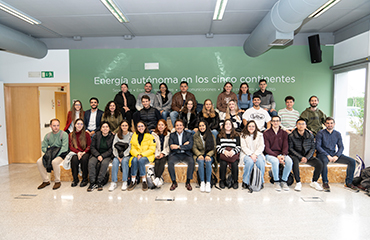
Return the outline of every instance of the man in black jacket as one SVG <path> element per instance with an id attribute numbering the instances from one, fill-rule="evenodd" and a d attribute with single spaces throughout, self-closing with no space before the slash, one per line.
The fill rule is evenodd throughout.
<path id="1" fill-rule="evenodd" d="M 289 155 L 293 161 L 293 171 L 296 182 L 295 190 L 300 192 L 302 186 L 300 181 L 299 162 L 309 164 L 315 168 L 312 180 L 310 184 L 311 187 L 321 192 L 323 189 L 317 182 L 318 179 L 322 170 L 323 165 L 321 161 L 315 157 L 313 157 L 315 150 L 315 142 L 314 137 L 312 133 L 306 129 L 307 126 L 305 120 L 300 118 L 296 123 L 296 127 L 288 137 L 289 143 Z"/>
<path id="2" fill-rule="evenodd" d="M 150 131 L 154 131 L 159 120 L 162 118 L 160 113 L 157 109 L 150 106 L 150 97 L 147 95 L 141 96 L 141 100 L 143 107 L 140 111 L 136 112 L 133 116 L 134 123 L 135 127 L 140 120 L 146 122 L 147 126 Z"/>
<path id="3" fill-rule="evenodd" d="M 171 133 L 169 139 L 170 152 L 168 160 L 168 169 L 172 182 L 170 189 L 171 192 L 176 189 L 178 185 L 176 181 L 176 175 L 174 165 L 180 162 L 184 162 L 188 165 L 187 172 L 187 178 L 185 186 L 189 192 L 193 189 L 190 184 L 190 180 L 193 178 L 194 166 L 194 161 L 192 151 L 193 144 L 193 140 L 192 133 L 184 131 L 184 125 L 182 120 L 179 119 L 175 121 L 175 132 Z"/>

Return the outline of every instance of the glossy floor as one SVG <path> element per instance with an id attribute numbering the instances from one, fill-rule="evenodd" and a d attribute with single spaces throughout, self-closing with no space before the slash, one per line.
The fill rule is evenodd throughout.
<path id="1" fill-rule="evenodd" d="M 14 165 L 0 167 L 0 239 L 163 239 L 357 239 L 370 239 L 370 198 L 363 193 L 353 193 L 344 189 L 341 184 L 332 184 L 330 193 L 318 192 L 303 183 L 302 192 L 295 192 L 292 187 L 289 192 L 276 192 L 271 184 L 267 184 L 261 192 L 250 194 L 239 186 L 239 190 L 218 190 L 213 188 L 211 193 L 201 193 L 194 183 L 192 192 L 188 192 L 182 182 L 174 192 L 169 191 L 170 184 L 166 184 L 160 189 L 143 192 L 140 183 L 133 192 L 120 191 L 121 182 L 115 191 L 109 193 L 107 184 L 102 192 L 95 191 L 88 193 L 85 188 L 70 188 L 70 182 L 63 182 L 60 189 L 53 191 L 51 185 L 42 190 L 36 190 L 41 181 L 36 164 L 12 164 Z M 305 202 L 302 198 L 318 197 L 321 202 Z M 170 199 L 175 201 L 155 201 Z"/>

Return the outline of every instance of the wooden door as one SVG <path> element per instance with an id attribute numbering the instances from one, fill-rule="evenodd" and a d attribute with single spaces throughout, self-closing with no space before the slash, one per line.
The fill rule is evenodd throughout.
<path id="1" fill-rule="evenodd" d="M 55 115 L 58 120 L 59 118 L 60 124 L 60 129 L 63 130 L 66 124 L 67 118 L 66 120 L 68 111 L 67 108 L 67 93 L 63 92 L 55 92 Z"/>
<path id="2" fill-rule="evenodd" d="M 5 86 L 4 87 L 6 119 L 7 132 L 8 154 L 9 163 L 35 163 L 41 155 L 41 145 L 39 107 L 39 92 L 37 86 Z"/>

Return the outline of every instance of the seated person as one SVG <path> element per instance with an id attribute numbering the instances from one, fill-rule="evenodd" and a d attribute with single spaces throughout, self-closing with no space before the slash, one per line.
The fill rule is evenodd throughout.
<path id="1" fill-rule="evenodd" d="M 186 131 L 190 132 L 193 134 L 198 130 L 196 127 L 197 123 L 197 119 L 196 106 L 192 100 L 190 99 L 185 102 L 185 107 L 181 110 L 178 118 L 183 121 L 184 125 Z"/>
<path id="2" fill-rule="evenodd" d="M 299 163 L 306 163 L 315 168 L 313 175 L 312 181 L 310 184 L 311 187 L 321 192 L 323 189 L 317 182 L 318 179 L 322 170 L 322 163 L 320 160 L 313 156 L 315 151 L 315 141 L 314 137 L 312 133 L 306 129 L 306 123 L 304 119 L 298 119 L 296 123 L 296 127 L 288 137 L 289 145 L 289 155 L 293 162 L 293 169 L 294 177 L 296 181 L 296 185 L 294 190 L 301 191 L 302 186 L 300 180 Z"/>
<path id="3" fill-rule="evenodd" d="M 102 121 L 100 130 L 93 136 L 91 146 L 91 154 L 88 165 L 90 184 L 87 191 L 90 192 L 97 188 L 99 192 L 103 190 L 103 181 L 107 171 L 109 164 L 112 159 L 112 151 L 113 139 L 114 137 L 110 130 L 110 126 L 108 122 Z"/>
<path id="4" fill-rule="evenodd" d="M 160 119 L 162 119 L 160 112 L 155 108 L 151 107 L 150 103 L 151 103 L 149 96 L 145 95 L 143 96 L 142 96 L 141 100 L 143 107 L 140 111 L 136 112 L 133 116 L 133 118 L 135 126 L 136 126 L 139 121 L 141 121 L 145 122 L 149 131 L 153 131 L 156 127 L 157 123 Z"/>
<path id="5" fill-rule="evenodd" d="M 261 79 L 259 82 L 259 84 L 260 90 L 256 92 L 253 94 L 254 96 L 258 95 L 261 96 L 261 107 L 268 112 L 270 116 L 274 116 L 278 115 L 275 109 L 276 105 L 273 95 L 271 91 L 266 90 L 267 86 L 267 82 L 265 79 Z"/>
<path id="6" fill-rule="evenodd" d="M 175 93 L 172 99 L 172 106 L 171 104 L 172 112 L 170 113 L 171 121 L 174 128 L 174 126 L 180 112 L 185 105 L 185 103 L 186 101 L 191 99 L 195 103 L 197 103 L 196 100 L 195 96 L 191 93 L 187 91 L 188 89 L 188 84 L 186 81 L 182 81 L 180 84 L 180 92 Z"/>
<path id="7" fill-rule="evenodd" d="M 184 124 L 182 120 L 179 119 L 175 121 L 175 129 L 176 131 L 170 134 L 169 142 L 170 150 L 170 154 L 168 160 L 168 171 L 170 175 L 172 182 L 172 186 L 171 184 L 170 191 L 175 190 L 178 186 L 176 179 L 175 169 L 174 165 L 180 162 L 184 162 L 188 165 L 187 172 L 187 178 L 185 186 L 188 191 L 192 191 L 192 187 L 189 181 L 193 178 L 194 166 L 194 161 L 192 157 L 193 138 L 191 133 L 184 131 Z"/>
<path id="8" fill-rule="evenodd" d="M 262 98 L 258 95 L 254 95 L 253 98 L 253 107 L 245 111 L 242 117 L 243 119 L 243 124 L 246 125 L 248 121 L 253 120 L 255 121 L 259 130 L 263 132 L 266 128 L 265 127 L 266 124 L 268 130 L 269 127 L 270 129 L 271 123 L 270 124 L 271 118 L 267 111 L 260 107 L 261 99 Z"/>
<path id="9" fill-rule="evenodd" d="M 172 97 L 173 96 L 171 92 L 169 91 L 167 86 L 165 83 L 161 83 L 159 86 L 159 91 L 156 93 L 153 105 L 154 109 L 155 108 L 159 111 L 162 116 L 163 119 L 166 121 L 171 111 Z"/>
<path id="10" fill-rule="evenodd" d="M 304 119 L 306 121 L 307 125 L 307 129 L 311 131 L 314 135 L 315 136 L 319 131 L 323 129 L 323 124 L 325 124 L 325 121 L 326 117 L 325 113 L 320 110 L 317 106 L 318 106 L 319 100 L 317 96 L 310 96 L 309 101 L 310 107 L 303 111 L 301 114 L 300 118 Z"/>
<path id="11" fill-rule="evenodd" d="M 143 108 L 142 101 L 142 97 L 145 96 L 149 96 L 150 100 L 150 106 L 154 107 L 153 106 L 155 98 L 155 94 L 151 92 L 152 88 L 152 84 L 149 82 L 147 82 L 144 86 L 144 92 L 143 92 L 138 95 L 135 107 L 136 107 L 137 111 L 139 111 Z"/>
<path id="12" fill-rule="evenodd" d="M 285 191 L 289 191 L 289 188 L 287 182 L 289 174 L 292 168 L 292 160 L 288 154 L 289 152 L 288 135 L 285 131 L 282 130 L 280 126 L 281 120 L 279 116 L 273 116 L 271 121 L 273 126 L 262 134 L 264 135 L 265 151 L 266 160 L 272 164 L 272 171 L 274 180 L 275 190 L 278 191 L 284 190 Z M 284 166 L 281 183 L 279 177 L 279 164 L 283 164 Z"/>
<path id="13" fill-rule="evenodd" d="M 237 103 L 239 110 L 240 113 L 244 113 L 245 111 L 246 110 L 252 107 L 254 107 L 253 106 L 252 96 L 249 91 L 249 87 L 248 83 L 245 82 L 240 84 L 239 92 L 237 95 Z"/>
<path id="14" fill-rule="evenodd" d="M 295 101 L 294 97 L 290 96 L 288 96 L 285 98 L 285 102 L 286 108 L 279 110 L 278 114 L 281 118 L 281 128 L 287 132 L 289 134 L 291 133 L 296 126 L 296 122 L 299 118 L 299 113 L 298 111 L 293 109 L 294 101 Z"/>
<path id="15" fill-rule="evenodd" d="M 122 83 L 124 84 L 121 84 L 121 91 L 117 93 L 114 99 L 114 101 L 117 105 L 117 107 L 121 113 L 123 119 L 127 119 L 129 123 L 130 129 L 131 127 L 131 123 L 133 115 L 136 111 L 135 105 L 136 101 L 135 97 L 130 92 L 128 89 L 128 85 L 126 83 Z"/>
<path id="16" fill-rule="evenodd" d="M 328 174 L 327 165 L 329 162 L 346 164 L 347 166 L 346 176 L 345 183 L 345 188 L 351 190 L 355 192 L 359 191 L 357 187 L 352 184 L 356 163 L 354 159 L 344 155 L 343 152 L 344 149 L 342 139 L 340 132 L 334 130 L 335 124 L 335 120 L 331 117 L 326 117 L 325 124 L 326 128 L 318 132 L 316 136 L 316 142 L 317 156 L 323 163 L 322 175 L 323 187 L 325 192 L 330 192 L 330 188 L 328 183 L 328 179 L 327 172 Z"/>
<path id="17" fill-rule="evenodd" d="M 233 87 L 232 83 L 228 82 L 224 83 L 223 92 L 218 95 L 217 102 L 217 108 L 220 112 L 225 113 L 228 106 L 229 101 L 232 100 L 234 100 L 236 104 L 238 102 L 237 97 L 235 93 L 231 91 Z"/>
<path id="18" fill-rule="evenodd" d="M 242 119 L 239 115 L 238 107 L 236 102 L 234 100 L 230 100 L 227 108 L 226 113 L 222 112 L 219 113 L 220 119 L 220 127 L 222 128 L 223 125 L 226 119 L 231 119 L 231 120 L 233 123 L 234 128 L 237 132 L 241 132 L 243 128 L 243 123 Z"/>
<path id="19" fill-rule="evenodd" d="M 129 164 L 131 168 L 131 182 L 128 187 L 128 191 L 132 190 L 137 186 L 136 176 L 139 169 L 139 175 L 142 181 L 142 190 L 147 192 L 148 186 L 146 180 L 146 170 L 145 165 L 154 161 L 156 145 L 154 137 L 150 134 L 147 126 L 144 121 L 140 120 L 136 125 L 136 131 L 133 135 L 131 139 L 131 148 L 130 152 L 131 156 Z M 143 96 L 144 98 L 149 96 Z"/>
<path id="20" fill-rule="evenodd" d="M 55 154 L 49 154 L 44 158 L 48 157 L 47 164 L 48 165 L 44 166 L 43 161 L 44 156 L 40 157 L 37 162 L 38 169 L 42 178 L 43 182 L 42 184 L 38 186 L 38 189 L 42 189 L 51 184 L 47 172 L 50 172 L 52 167 L 54 173 L 55 179 L 55 183 L 53 187 L 53 191 L 61 187 L 60 178 L 60 165 L 63 161 L 64 157 L 68 154 L 68 134 L 61 130 L 60 129 L 60 121 L 57 119 L 52 119 L 50 122 L 50 126 L 52 131 L 46 134 L 42 142 L 42 147 L 41 149 L 44 154 L 48 151 L 50 152 L 52 148 L 60 148 L 60 149 L 55 156 L 51 156 Z"/>
<path id="21" fill-rule="evenodd" d="M 86 130 L 89 134 L 91 138 L 98 130 L 99 130 L 100 126 L 101 119 L 104 112 L 99 109 L 98 110 L 99 101 L 97 98 L 93 97 L 91 98 L 90 99 L 90 103 L 91 109 L 87 110 L 84 115 L 84 119 L 85 127 Z"/>
<path id="22" fill-rule="evenodd" d="M 213 106 L 212 102 L 210 99 L 206 99 L 204 102 L 203 108 L 201 112 L 198 115 L 198 120 L 197 125 L 198 125 L 200 121 L 206 121 L 213 135 L 214 135 L 216 139 L 218 134 L 219 128 L 219 115 L 215 110 Z"/>
<path id="23" fill-rule="evenodd" d="M 109 101 L 106 106 L 105 109 L 104 113 L 102 117 L 101 122 L 106 122 L 108 123 L 110 128 L 109 130 L 114 134 L 118 132 L 120 125 L 123 119 L 121 112 L 119 111 L 115 102 L 113 101 Z"/>

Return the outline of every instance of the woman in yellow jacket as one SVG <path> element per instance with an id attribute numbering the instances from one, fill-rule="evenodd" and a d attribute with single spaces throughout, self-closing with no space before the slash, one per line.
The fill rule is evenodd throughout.
<path id="1" fill-rule="evenodd" d="M 130 142 L 131 144 L 131 151 L 130 149 L 131 158 L 129 164 L 131 168 L 131 182 L 127 189 L 129 191 L 133 190 L 137 186 L 136 179 L 137 172 L 139 168 L 140 177 L 142 178 L 142 190 L 147 192 L 148 186 L 146 180 L 146 170 L 145 165 L 149 163 L 154 161 L 155 157 L 156 143 L 154 138 L 149 132 L 146 125 L 143 121 L 139 121 L 136 126 L 136 131 L 133 135 Z"/>

